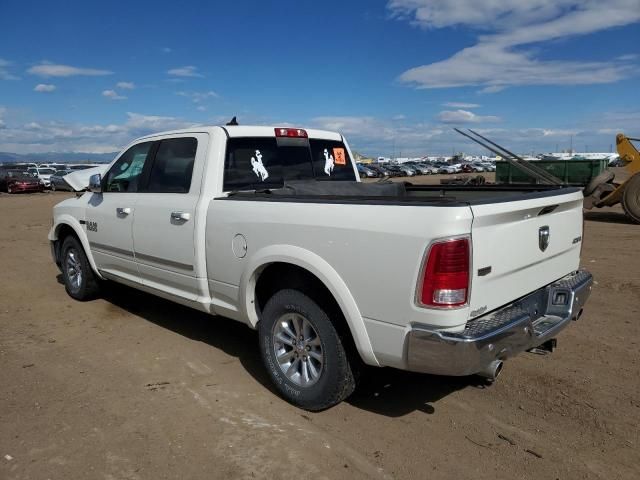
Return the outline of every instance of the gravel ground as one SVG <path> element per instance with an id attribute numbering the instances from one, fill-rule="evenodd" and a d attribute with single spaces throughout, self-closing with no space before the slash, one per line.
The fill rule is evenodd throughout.
<path id="1" fill-rule="evenodd" d="M 15 195 L 0 194 L 0 258 L 4 271 L 0 283 L 0 479 L 147 479 L 284 478 L 293 475 L 305 478 L 490 479 L 640 479 L 640 226 L 629 224 L 619 207 L 587 212 L 583 264 L 592 271 L 597 282 L 583 317 L 559 335 L 558 350 L 550 356 L 524 354 L 507 362 L 500 380 L 488 388 L 477 378 L 449 378 L 415 374 L 388 369 L 372 369 L 355 395 L 337 407 L 315 414 L 293 408 L 274 394 L 260 363 L 255 332 L 230 320 L 208 316 L 124 287 L 109 287 L 103 298 L 82 304 L 67 297 L 50 255 L 46 237 L 51 221 L 51 207 L 70 193 Z"/>

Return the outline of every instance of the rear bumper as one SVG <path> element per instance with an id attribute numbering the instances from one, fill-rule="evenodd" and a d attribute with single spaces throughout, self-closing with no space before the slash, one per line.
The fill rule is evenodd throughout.
<path id="1" fill-rule="evenodd" d="M 481 371 L 494 360 L 503 360 L 524 351 L 538 346 L 555 336 L 573 320 L 577 320 L 591 292 L 593 280 L 591 274 L 584 270 L 580 270 L 532 293 L 514 303 L 468 322 L 463 332 L 455 333 L 435 331 L 419 325 L 414 326 L 407 336 L 406 355 L 408 370 L 434 374 L 457 376 L 471 375 Z"/>

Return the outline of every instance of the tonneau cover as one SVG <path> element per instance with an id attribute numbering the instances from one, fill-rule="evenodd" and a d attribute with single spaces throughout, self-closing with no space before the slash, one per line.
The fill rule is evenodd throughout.
<path id="1" fill-rule="evenodd" d="M 406 194 L 406 189 L 404 183 L 363 183 L 355 181 L 328 181 L 304 180 L 302 181 L 286 181 L 282 188 L 269 190 L 271 193 L 277 195 L 309 195 L 379 197 L 404 197 Z"/>

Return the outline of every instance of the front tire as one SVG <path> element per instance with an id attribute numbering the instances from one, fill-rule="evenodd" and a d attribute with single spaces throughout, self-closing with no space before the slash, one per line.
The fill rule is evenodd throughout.
<path id="1" fill-rule="evenodd" d="M 84 301 L 92 299 L 97 296 L 99 289 L 98 280 L 91 267 L 81 244 L 77 238 L 73 236 L 68 236 L 63 241 L 61 250 L 62 260 L 62 273 L 66 292 L 73 298 L 80 301 Z"/>
<path id="2" fill-rule="evenodd" d="M 339 403 L 350 395 L 355 390 L 355 378 L 342 340 L 326 311 L 309 297 L 297 290 L 286 289 L 278 292 L 265 304 L 259 326 L 259 340 L 262 359 L 270 377 L 281 396 L 294 405 L 310 411 L 324 410 Z"/>

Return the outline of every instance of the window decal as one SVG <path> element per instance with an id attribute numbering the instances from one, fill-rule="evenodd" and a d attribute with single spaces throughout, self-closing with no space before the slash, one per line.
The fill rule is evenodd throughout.
<path id="1" fill-rule="evenodd" d="M 333 155 L 335 159 L 335 164 L 338 165 L 346 165 L 346 158 L 344 148 L 333 148 Z"/>
<path id="2" fill-rule="evenodd" d="M 251 164 L 253 168 L 253 171 L 260 179 L 262 181 L 266 180 L 269 176 L 267 171 L 263 164 L 262 159 L 262 155 L 260 150 L 255 150 L 255 157 L 251 156 Z"/>
<path id="3" fill-rule="evenodd" d="M 334 157 L 328 153 L 328 151 L 325 147 L 324 151 L 325 163 L 324 172 L 328 175 L 330 176 L 334 168 Z"/>

